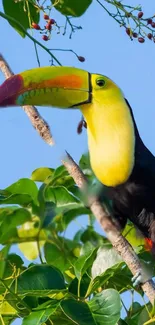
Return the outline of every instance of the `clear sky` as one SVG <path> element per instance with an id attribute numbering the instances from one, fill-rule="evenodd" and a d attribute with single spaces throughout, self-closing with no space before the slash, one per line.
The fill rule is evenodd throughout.
<path id="1" fill-rule="evenodd" d="M 83 29 L 74 33 L 70 41 L 68 35 L 64 36 L 60 34 L 53 33 L 52 40 L 43 43 L 50 48 L 72 49 L 80 55 L 84 56 L 87 60 L 83 63 L 80 63 L 73 54 L 62 52 L 57 53 L 59 59 L 63 65 L 69 65 L 106 75 L 115 81 L 122 89 L 126 97 L 132 106 L 136 122 L 142 138 L 146 146 L 155 154 L 155 129 L 154 125 L 155 117 L 155 89 L 154 85 L 155 79 L 155 43 L 148 40 L 143 44 L 138 43 L 135 39 L 132 43 L 127 36 L 123 28 L 119 27 L 116 22 L 111 19 L 95 1 L 93 3 L 88 10 L 81 18 L 75 19 L 75 24 L 82 25 Z M 38 133 L 34 130 L 25 114 L 21 108 L 9 108 L 0 110 L 0 129 L 1 149 L 0 172 L 1 170 L 0 184 L 0 188 L 4 188 L 15 181 L 22 177 L 29 177 L 31 173 L 35 168 L 43 166 L 55 167 L 59 165 L 61 155 L 65 148 L 78 163 L 81 154 L 87 151 L 87 138 L 85 129 L 80 137 L 76 132 L 77 124 L 81 116 L 80 111 L 66 111 L 54 109 L 46 107 L 47 108 L 38 108 L 42 115 L 48 122 L 52 130 L 56 144 L 54 147 L 50 147 L 39 137 Z M 11 27 L 7 22 L 1 18 L 0 21 L 0 50 L 10 65 L 15 74 L 31 68 L 38 67 L 33 44 L 27 37 L 24 39 L 15 31 Z M 146 17 L 153 15 L 155 7 L 153 0 L 148 1 L 140 0 Z M 42 66 L 49 65 L 49 56 L 43 50 L 39 49 L 39 54 Z M 65 18 L 53 10 L 53 18 L 57 21 L 59 25 L 64 25 Z M 136 0 L 129 1 L 125 1 L 137 5 Z M 0 84 L 4 79 L 0 73 Z M 41 41 L 40 33 L 35 34 Z M 0 11 L 3 7 L 0 3 Z M 20 323 L 15 322 L 16 325 Z"/>

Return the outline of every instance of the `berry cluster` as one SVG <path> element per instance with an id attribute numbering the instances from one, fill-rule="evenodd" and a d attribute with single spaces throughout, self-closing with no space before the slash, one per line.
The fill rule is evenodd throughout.
<path id="1" fill-rule="evenodd" d="M 57 23 L 54 19 L 49 17 L 45 12 L 43 17 L 46 22 L 46 24 L 43 29 L 42 27 L 41 29 L 40 25 L 34 22 L 32 22 L 32 25 L 31 25 L 33 29 L 41 31 L 40 32 L 41 35 L 42 33 L 42 39 L 45 41 L 49 41 L 51 37 L 51 34 L 53 26 L 57 29 L 57 33 L 60 33 L 60 28 L 57 24 Z M 60 49 L 60 51 L 69 51 L 76 55 L 76 56 L 80 62 L 84 62 L 85 60 L 86 59 L 82 56 L 77 55 L 73 50 L 64 50 Z"/>
<path id="2" fill-rule="evenodd" d="M 49 40 L 51 35 L 50 36 L 52 29 L 52 25 L 55 25 L 56 28 L 60 28 L 59 27 L 54 19 L 50 19 L 49 15 L 45 14 L 44 14 L 43 18 L 44 18 L 45 21 L 46 19 L 46 24 L 42 30 L 41 28 L 37 23 L 33 22 L 32 23 L 32 28 L 38 30 L 40 30 L 42 34 L 43 31 L 42 39 L 45 41 L 48 41 Z"/>
<path id="3" fill-rule="evenodd" d="M 137 16 L 137 20 L 140 22 L 137 24 L 136 23 L 136 28 L 134 29 L 128 27 L 127 29 L 126 27 L 126 31 L 127 35 L 131 38 L 131 40 L 136 37 L 139 43 L 144 43 L 146 36 L 149 40 L 153 40 L 155 43 L 155 31 L 152 29 L 155 29 L 155 23 L 153 20 L 154 17 L 145 19 L 143 18 L 144 14 L 142 11 L 139 11 Z M 142 29 L 142 27 L 146 29 L 147 27 L 148 31 L 147 32 Z M 137 29 L 138 26 L 139 30 L 138 33 L 134 31 Z M 135 19 L 134 20 L 135 22 Z"/>

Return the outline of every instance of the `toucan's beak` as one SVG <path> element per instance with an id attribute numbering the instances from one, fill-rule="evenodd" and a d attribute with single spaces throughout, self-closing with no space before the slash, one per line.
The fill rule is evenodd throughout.
<path id="1" fill-rule="evenodd" d="M 13 106 L 29 105 L 48 106 L 53 106 L 63 108 L 79 107 L 81 105 L 91 102 L 91 75 L 86 71 L 74 68 L 66 67 L 44 67 L 30 70 L 23 72 L 8 79 L 0 86 L 0 107 Z"/>

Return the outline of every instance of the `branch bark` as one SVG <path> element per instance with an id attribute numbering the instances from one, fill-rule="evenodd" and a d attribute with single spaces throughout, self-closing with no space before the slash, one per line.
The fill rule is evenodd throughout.
<path id="1" fill-rule="evenodd" d="M 27 105 L 26 106 L 22 106 L 23 109 L 27 115 L 30 120 L 32 125 L 37 131 L 41 137 L 47 144 L 52 145 L 54 144 L 54 141 L 51 134 L 50 128 L 46 121 L 41 117 L 36 107 L 35 106 L 31 106 Z M 2 55 L 1 53 L 0 56 L 0 69 L 4 75 L 6 79 L 7 79 L 13 75 L 13 73 L 11 69 L 6 61 Z"/>
<path id="2" fill-rule="evenodd" d="M 112 218 L 104 208 L 95 195 L 89 195 L 88 200 L 89 207 L 99 223 L 101 227 L 106 233 L 108 238 L 116 250 L 128 266 L 134 276 L 140 271 L 143 272 L 141 264 L 139 259 L 132 247 L 129 243 L 121 234 L 117 227 Z M 88 187 L 88 183 L 86 177 L 75 162 L 71 156 L 67 152 L 67 156 L 61 161 L 66 168 L 69 173 L 73 178 L 78 187 L 85 193 L 86 193 Z M 152 304 L 154 304 L 155 298 L 155 286 L 153 280 L 149 280 L 141 285 L 142 289 L 149 299 Z"/>

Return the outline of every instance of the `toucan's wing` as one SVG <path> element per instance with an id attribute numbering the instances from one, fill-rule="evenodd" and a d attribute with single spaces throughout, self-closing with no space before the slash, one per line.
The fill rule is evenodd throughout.
<path id="1" fill-rule="evenodd" d="M 149 170 L 149 171 L 155 179 L 155 158 L 154 156 L 144 144 L 139 134 L 135 120 L 133 114 L 131 107 L 127 99 L 125 99 L 128 106 L 130 110 L 134 124 L 136 140 L 135 151 L 135 163 L 140 166 Z"/>

